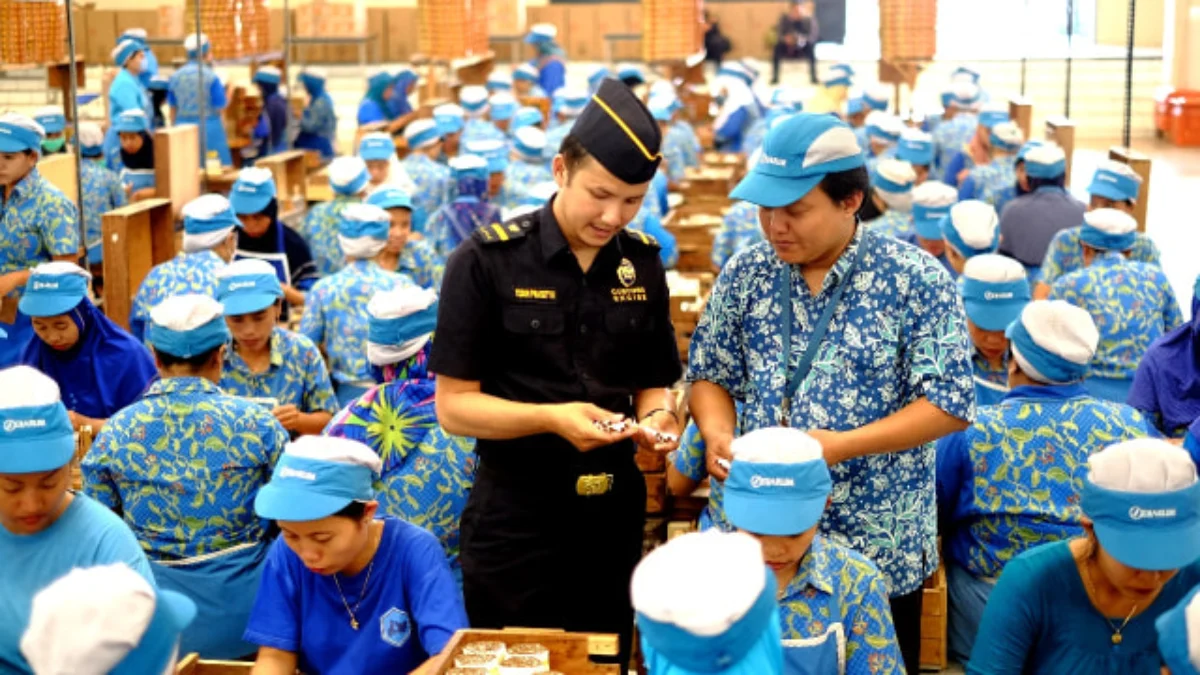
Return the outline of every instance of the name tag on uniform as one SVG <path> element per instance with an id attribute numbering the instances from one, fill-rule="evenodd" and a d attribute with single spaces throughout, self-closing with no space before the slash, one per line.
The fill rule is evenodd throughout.
<path id="1" fill-rule="evenodd" d="M 618 288 L 611 289 L 612 297 L 614 302 L 622 303 L 627 302 L 644 302 L 649 301 L 645 287 Z"/>
<path id="2" fill-rule="evenodd" d="M 541 288 L 522 288 L 518 287 L 514 289 L 514 296 L 517 300 L 532 301 L 555 301 L 557 298 L 556 289 L 551 288 L 547 289 Z"/>

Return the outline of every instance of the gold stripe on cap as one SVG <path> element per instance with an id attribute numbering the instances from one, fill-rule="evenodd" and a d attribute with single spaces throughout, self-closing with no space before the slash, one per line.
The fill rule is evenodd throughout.
<path id="1" fill-rule="evenodd" d="M 593 95 L 592 100 L 596 102 L 624 132 L 633 142 L 646 158 L 649 161 L 654 161 L 662 158 L 662 153 L 651 155 L 648 150 L 638 137 L 618 115 L 597 95 Z"/>
<path id="2" fill-rule="evenodd" d="M 494 224 L 491 226 L 495 232 L 497 237 L 502 241 L 507 241 L 509 237 L 505 230 L 500 224 Z"/>

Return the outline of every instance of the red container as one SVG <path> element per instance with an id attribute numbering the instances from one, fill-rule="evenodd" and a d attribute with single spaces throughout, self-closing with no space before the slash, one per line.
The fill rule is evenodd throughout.
<path id="1" fill-rule="evenodd" d="M 1200 147 L 1200 91 L 1178 91 L 1166 100 L 1169 111 L 1169 118 L 1166 133 L 1173 144 L 1184 147 Z"/>

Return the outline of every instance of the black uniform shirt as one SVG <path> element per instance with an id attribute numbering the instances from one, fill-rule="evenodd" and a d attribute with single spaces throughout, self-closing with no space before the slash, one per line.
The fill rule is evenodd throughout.
<path id="1" fill-rule="evenodd" d="M 681 376 L 682 370 L 670 314 L 669 294 L 655 241 L 640 232 L 622 231 L 598 253 L 589 271 L 584 275 L 553 214 L 551 200 L 543 209 L 505 224 L 481 227 L 452 253 L 446 267 L 429 370 L 452 377 L 481 383 L 482 392 L 512 401 L 533 403 L 590 402 L 615 413 L 634 414 L 632 395 L 638 390 L 672 386 Z M 503 441 L 479 439 L 477 449 L 482 459 L 495 468 L 536 472 L 602 469 L 614 455 L 630 456 L 633 445 L 628 442 L 581 454 L 560 436 L 548 434 Z"/>

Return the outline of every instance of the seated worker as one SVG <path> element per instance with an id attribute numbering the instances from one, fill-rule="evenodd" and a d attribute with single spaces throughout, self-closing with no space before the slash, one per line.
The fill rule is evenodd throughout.
<path id="1" fill-rule="evenodd" d="M 547 98 L 549 94 L 540 86 L 537 68 L 527 62 L 516 67 L 513 72 L 513 91 L 519 98 Z"/>
<path id="2" fill-rule="evenodd" d="M 909 241 L 915 234 L 912 212 L 912 190 L 917 176 L 910 164 L 896 159 L 884 159 L 876 165 L 876 169 L 871 178 L 872 186 L 871 197 L 882 212 L 880 216 L 862 224 L 880 235 L 892 237 L 904 241 Z"/>
<path id="3" fill-rule="evenodd" d="M 520 106 L 518 101 L 507 91 L 490 94 L 488 101 L 488 119 L 501 133 L 503 139 L 507 141 L 511 121 Z"/>
<path id="4" fill-rule="evenodd" d="M 1099 337 L 1094 323 L 1084 310 L 1064 302 L 1037 301 L 1026 306 L 1009 328 L 1013 356 L 1008 365 L 1010 390 L 997 405 L 979 406 L 973 426 L 940 439 L 937 445 L 937 487 L 940 527 L 949 592 L 949 655 L 966 664 L 976 640 L 976 631 L 996 581 L 1007 564 L 1022 553 L 1043 544 L 1075 537 L 1083 533 L 1077 499 L 1083 487 L 1083 467 L 1099 441 L 1116 442 L 1142 437 L 1151 432 L 1147 420 L 1130 406 L 1093 399 L 1081 385 Z M 984 255 L 968 263 L 969 270 Z"/>
<path id="5" fill-rule="evenodd" d="M 119 144 L 114 124 L 121 113 L 130 110 L 141 110 L 149 117 L 153 116 L 149 98 L 139 78 L 146 65 L 144 44 L 136 40 L 121 40 L 111 52 L 112 60 L 117 69 L 108 88 L 106 100 L 107 119 L 109 123 L 104 142 L 104 151 L 109 168 L 120 171 Z"/>
<path id="6" fill-rule="evenodd" d="M 508 126 L 508 136 L 512 139 L 520 129 L 528 127 L 533 127 L 543 131 L 545 120 L 540 109 L 527 106 L 521 106 L 515 112 Z"/>
<path id="7" fill-rule="evenodd" d="M 505 170 L 502 191 L 496 203 L 505 211 L 514 209 L 524 201 L 533 186 L 553 180 L 551 172 L 547 169 L 543 158 L 547 135 L 540 129 L 532 126 L 519 129 L 513 136 L 511 146 L 511 160 Z"/>
<path id="8" fill-rule="evenodd" d="M 941 223 L 949 216 L 950 210 L 957 202 L 957 189 L 938 181 L 927 181 L 913 189 L 913 223 L 916 235 L 909 241 L 940 261 L 952 275 L 956 273 L 947 256 L 945 241 L 942 234 Z"/>
<path id="9" fill-rule="evenodd" d="M 968 328 L 974 349 L 972 358 L 977 406 L 994 405 L 1000 402 L 1009 391 L 1009 342 L 1005 332 L 1012 322 L 1020 317 L 1022 309 L 1031 301 L 1031 290 L 1023 267 L 1015 261 L 997 254 L 982 254 L 967 260 L 960 278 L 960 288 L 968 321 Z"/>
<path id="10" fill-rule="evenodd" d="M 94 275 L 102 275 L 102 214 L 126 205 L 127 199 L 124 187 L 117 172 L 108 168 L 103 159 L 103 132 L 97 123 L 82 121 L 79 125 L 79 141 L 81 160 L 80 188 L 83 194 L 83 202 L 87 256 L 88 264 Z"/>
<path id="11" fill-rule="evenodd" d="M 993 102 L 986 105 L 979 113 L 974 135 L 959 148 L 944 168 L 944 181 L 960 187 L 972 168 L 987 164 L 991 159 L 991 131 L 996 125 L 1010 121 L 1006 104 Z M 968 119 L 961 116 L 955 119 Z"/>
<path id="12" fill-rule="evenodd" d="M 131 110 L 122 113 L 115 121 L 114 128 L 119 135 L 121 167 L 119 176 L 124 188 L 127 199 L 132 202 L 156 197 L 156 180 L 154 156 L 154 142 L 150 132 L 149 121 L 144 112 L 137 110 Z"/>
<path id="13" fill-rule="evenodd" d="M 264 65 L 256 69 L 252 79 L 260 94 L 263 108 L 260 117 L 259 124 L 265 126 L 265 136 L 260 139 L 262 146 L 258 157 L 267 156 L 288 150 L 288 100 L 279 91 L 282 81 L 282 73 L 276 66 Z"/>
<path id="14" fill-rule="evenodd" d="M 58 385 L 48 377 L 25 365 L 0 370 L 0 423 L 12 428 L 0 450 L 0 560 L 4 561 L 3 591 L 0 602 L 0 670 L 6 673 L 31 673 L 31 665 L 22 654 L 18 644 L 29 620 L 35 595 L 74 568 L 122 562 L 153 583 L 150 567 L 132 532 L 108 509 L 84 494 L 71 491 L 71 464 L 76 452 L 76 441 L 68 410 L 60 401 Z"/>
<path id="15" fill-rule="evenodd" d="M 279 221 L 279 206 L 273 174 L 269 169 L 249 168 L 240 171 L 231 191 L 230 203 L 242 226 L 238 233 L 234 260 L 250 259 L 263 260 L 271 265 L 282 287 L 286 304 L 300 306 L 304 305 L 304 293 L 308 291 L 318 278 L 317 269 L 308 246 L 301 234 Z M 285 318 L 288 314 L 286 305 L 281 316 Z"/>
<path id="16" fill-rule="evenodd" d="M 442 137 L 436 122 L 425 119 L 418 119 L 409 124 L 404 131 L 410 152 L 401 163 L 415 186 L 411 194 L 413 201 L 412 223 L 414 232 L 423 234 L 426 230 L 427 220 L 450 198 L 452 178 L 450 169 L 437 161 L 442 152 Z"/>
<path id="17" fill-rule="evenodd" d="M 375 261 L 386 271 L 403 273 L 408 276 L 420 287 L 436 290 L 440 287 L 444 266 L 429 240 L 412 237 L 413 204 L 408 194 L 394 187 L 374 192 L 365 202 L 387 211 L 391 220 L 386 247 Z"/>
<path id="18" fill-rule="evenodd" d="M 513 87 L 512 75 L 494 71 L 487 77 L 486 87 L 490 96 L 503 92 L 511 92 Z"/>
<path id="19" fill-rule="evenodd" d="M 951 84 L 952 93 L 944 120 L 932 133 L 937 153 L 936 160 L 938 175 L 943 182 L 957 187 L 959 175 L 949 173 L 948 169 L 956 156 L 978 135 L 979 111 L 982 100 L 982 92 L 976 84 L 966 81 L 959 81 Z M 955 171 L 962 171 L 960 165 Z"/>
<path id="20" fill-rule="evenodd" d="M 121 562 L 90 567 L 77 567 L 39 592 L 33 599 L 28 625 L 21 639 L 21 651 L 33 673 L 117 674 L 124 673 L 175 673 L 180 635 L 196 616 L 196 605 L 184 595 L 169 591 L 157 591 L 152 584 Z"/>
<path id="21" fill-rule="evenodd" d="M 309 247 L 321 277 L 332 275 L 341 269 L 344 263 L 344 256 L 338 245 L 338 228 L 348 206 L 360 203 L 366 193 L 371 174 L 361 157 L 337 157 L 328 167 L 329 179 L 333 194 L 333 200 L 313 206 L 308 212 L 299 230 Z"/>
<path id="22" fill-rule="evenodd" d="M 183 634 L 181 652 L 198 652 L 207 658 L 228 659 L 247 655 L 253 648 L 240 640 L 266 553 L 267 525 L 253 515 L 250 501 L 266 479 L 289 437 L 270 413 L 256 403 L 224 393 L 219 387 L 223 355 L 230 337 L 219 302 L 208 296 L 191 294 L 170 296 L 152 309 L 149 338 L 161 376 L 142 398 L 111 417 L 82 462 L 84 492 L 122 516 L 149 557 L 158 587 L 184 594 L 197 604 L 197 619 Z"/>
<path id="23" fill-rule="evenodd" d="M 435 377 L 426 367 L 436 325 L 437 294 L 432 290 L 409 286 L 378 293 L 368 303 L 367 355 L 376 385 L 341 411 L 325 431 L 325 435 L 348 438 L 365 444 L 382 459 L 380 512 L 432 532 L 441 543 L 452 571 L 461 584 L 459 557 L 459 523 L 473 480 L 476 463 L 473 439 L 451 435 L 438 424 L 434 407 Z"/>
<path id="24" fill-rule="evenodd" d="M 457 188 L 455 198 L 441 207 L 430 219 L 427 225 L 427 235 L 434 243 L 436 253 L 443 261 L 464 240 L 480 227 L 489 227 L 503 222 L 499 207 L 489 201 L 489 188 L 490 176 L 487 160 L 480 156 L 467 154 L 452 159 L 451 165 Z"/>
<path id="25" fill-rule="evenodd" d="M 714 145 L 716 149 L 725 152 L 740 152 L 743 148 L 743 141 L 746 134 L 760 116 L 757 100 L 752 90 L 753 76 L 740 62 L 727 62 L 719 69 L 716 86 L 716 101 L 719 105 L 719 111 L 713 123 Z"/>
<path id="26" fill-rule="evenodd" d="M 390 122 L 385 129 L 389 134 L 401 133 L 407 124 L 417 117 L 417 112 L 411 105 L 410 98 L 415 92 L 419 79 L 419 74 L 411 68 L 403 66 L 396 75 L 390 96 L 387 100 Z"/>
<path id="27" fill-rule="evenodd" d="M 303 437 L 286 447 L 270 480 L 255 497 L 255 514 L 276 523 L 283 534 L 271 547 L 245 632 L 246 641 L 260 645 L 253 672 L 262 675 L 362 673 L 408 673 L 416 670 L 429 656 L 439 654 L 458 630 L 468 627 L 465 610 L 440 546 L 434 536 L 419 527 L 392 516 L 377 517 L 379 506 L 372 483 L 379 478 L 382 461 L 362 442 L 330 437 Z"/>
<path id="28" fill-rule="evenodd" d="M 1086 213 L 1080 236 L 1085 267 L 1058 277 L 1052 285 L 1049 298 L 1065 300 L 1089 311 L 1101 332 L 1100 344 L 1092 361 L 1090 377 L 1084 383 L 1093 396 L 1122 403 L 1127 399 L 1137 367 L 1152 343 L 1183 323 L 1180 308 L 1165 273 L 1158 266 L 1130 259 L 1130 252 L 1135 242 L 1137 223 L 1133 217 L 1117 209 L 1098 209 Z"/>
<path id="29" fill-rule="evenodd" d="M 640 640 L 641 651 L 647 671 L 656 675 L 691 675 L 695 673 L 718 673 L 722 675 L 781 675 L 786 672 L 779 619 L 780 612 L 772 573 L 762 563 L 762 545 L 743 533 L 702 532 L 685 534 L 670 540 L 644 557 L 633 573 L 631 594 Z M 711 585 L 711 593 L 697 594 L 695 589 L 718 578 L 724 582 Z"/>
<path id="30" fill-rule="evenodd" d="M 933 166 L 935 153 L 932 135 L 916 128 L 907 128 L 902 132 L 896 147 L 895 159 L 910 163 L 915 173 L 914 186 L 919 186 L 930 178 Z"/>
<path id="31" fill-rule="evenodd" d="M 380 132 L 365 134 L 360 141 L 358 151 L 359 156 L 367 166 L 369 179 L 365 190 L 369 193 L 388 187 L 395 187 L 402 190 L 410 191 L 415 189 L 415 185 L 407 174 L 397 155 L 395 143 L 391 135 Z"/>
<path id="32" fill-rule="evenodd" d="M 508 144 L 503 140 L 490 139 L 473 141 L 463 147 L 467 154 L 483 157 L 487 163 L 488 183 L 486 198 L 489 202 L 498 206 L 504 186 L 509 154 Z"/>
<path id="33" fill-rule="evenodd" d="M 1023 173 L 1025 186 L 1016 190 L 1019 194 L 1001 210 L 1000 227 L 1002 241 L 999 252 L 1019 260 L 1031 274 L 1037 274 L 1053 239 L 1059 232 L 1077 226 L 1083 219 L 1087 207 L 1065 190 L 1065 154 L 1057 145 L 1047 144 L 1022 150 L 1023 155 L 1018 155 L 1017 181 L 1020 185 Z"/>
<path id="34" fill-rule="evenodd" d="M 991 206 L 978 200 L 959 201 L 951 207 L 949 213 L 942 219 L 941 228 L 946 245 L 946 256 L 951 265 L 955 276 L 961 275 L 966 261 L 977 255 L 996 252 L 1000 238 L 997 215 Z"/>
<path id="35" fill-rule="evenodd" d="M 386 129 L 392 120 L 390 99 L 397 93 L 394 87 L 396 83 L 396 76 L 384 69 L 380 68 L 375 70 L 368 76 L 366 91 L 359 105 L 357 115 L 357 123 L 361 133 Z"/>
<path id="36" fill-rule="evenodd" d="M 732 440 L 733 459 L 725 485 L 725 508 L 730 524 L 761 542 L 763 559 L 773 573 L 771 589 L 778 592 L 786 673 L 868 672 L 898 674 L 906 672 L 893 625 L 886 581 L 874 564 L 859 553 L 818 533 L 818 525 L 831 498 L 833 484 L 820 442 L 800 430 L 781 427 L 762 428 Z"/>
<path id="37" fill-rule="evenodd" d="M 345 255 L 345 266 L 340 271 L 317 282 L 309 292 L 299 331 L 322 349 L 327 357 L 335 391 L 340 404 L 344 406 L 362 394 L 372 383 L 370 370 L 365 355 L 365 330 L 368 323 L 367 302 L 375 292 L 413 283 L 408 277 L 384 270 L 377 261 L 387 245 L 391 220 L 389 213 L 376 206 L 365 204 L 350 204 L 345 208 L 338 225 L 338 242 Z"/>
<path id="38" fill-rule="evenodd" d="M 95 434 L 101 430 L 108 418 L 140 397 L 157 375 L 152 357 L 144 345 L 114 323 L 95 307 L 88 298 L 89 273 L 73 263 L 58 261 L 38 265 L 32 272 L 19 306 L 20 311 L 31 318 L 36 338 L 27 343 L 20 362 L 35 368 L 55 381 L 60 390 L 74 429 L 89 427 Z"/>
<path id="39" fill-rule="evenodd" d="M 1016 155 L 1024 142 L 1023 131 L 1014 123 L 1010 121 L 997 124 L 991 129 L 989 139 L 989 163 L 977 165 L 969 171 L 959 187 L 959 200 L 978 199 L 992 205 L 999 213 L 1006 204 L 1013 186 L 1016 182 L 1015 166 Z"/>
<path id="40" fill-rule="evenodd" d="M 1143 412 L 1161 433 L 1169 438 L 1180 438 L 1200 415 L 1200 277 L 1197 278 L 1193 291 L 1191 321 L 1167 333 L 1149 347 L 1138 366 L 1127 400 L 1129 404 Z"/>
<path id="41" fill-rule="evenodd" d="M 808 61 L 810 82 L 813 86 L 818 84 L 815 50 L 819 34 L 819 30 L 812 0 L 790 0 L 788 9 L 778 20 L 775 33 L 776 37 L 772 59 L 772 85 L 778 85 L 780 81 L 780 67 L 783 59 L 803 59 Z"/>
<path id="42" fill-rule="evenodd" d="M 538 78 L 537 81 L 545 96 L 554 96 L 565 84 L 566 68 L 565 53 L 557 42 L 558 31 L 556 26 L 547 23 L 533 24 L 524 40 L 526 44 L 532 45 L 539 55 L 527 64 L 536 68 Z"/>
<path id="43" fill-rule="evenodd" d="M 465 146 L 475 141 L 486 140 L 506 140 L 505 134 L 487 118 L 490 112 L 488 91 L 482 86 L 469 85 L 462 88 L 460 95 L 460 104 L 464 110 L 466 119 L 462 135 L 462 142 Z"/>
<path id="44" fill-rule="evenodd" d="M 558 153 L 563 141 L 571 132 L 575 121 L 583 111 L 590 99 L 584 90 L 564 88 L 556 101 L 555 114 L 557 118 L 557 125 L 547 131 L 547 135 L 543 157 L 548 170 L 554 156 Z"/>
<path id="45" fill-rule="evenodd" d="M 45 133 L 40 146 L 40 150 L 43 157 L 55 154 L 66 154 L 66 119 L 61 106 L 48 106 L 40 109 L 33 116 L 34 121 L 41 125 Z"/>
<path id="46" fill-rule="evenodd" d="M 897 116 L 882 112 L 876 111 L 869 114 L 867 118 L 867 125 L 868 147 L 864 149 L 867 159 L 867 166 L 870 171 L 874 172 L 880 161 L 894 156 L 901 134 L 905 128 L 903 123 Z"/>
<path id="47" fill-rule="evenodd" d="M 339 408 L 325 363 L 319 350 L 307 337 L 279 327 L 278 322 L 284 294 L 273 268 L 265 261 L 249 259 L 234 262 L 218 272 L 217 300 L 224 306 L 224 317 L 232 339 L 224 354 L 219 384 L 226 393 L 249 399 L 269 410 L 283 428 L 294 436 L 319 434 Z"/>
<path id="48" fill-rule="evenodd" d="M 1113 208 L 1133 215 L 1142 180 L 1140 176 L 1126 165 L 1112 160 L 1104 160 L 1098 167 L 1088 188 L 1090 199 L 1088 209 Z M 1061 231 L 1052 239 L 1041 268 L 1041 278 L 1035 290 L 1035 298 L 1048 296 L 1051 284 L 1060 276 L 1085 267 L 1083 256 L 1082 226 L 1077 223 L 1074 227 Z M 1128 256 L 1130 260 L 1161 266 L 1159 251 L 1149 236 L 1141 232 L 1137 232 Z"/>
<path id="49" fill-rule="evenodd" d="M 326 89 L 327 74 L 321 69 L 305 67 L 297 77 L 307 95 L 308 100 L 299 121 L 299 132 L 294 142 L 295 149 L 310 150 L 318 152 L 323 163 L 334 159 L 337 128 L 337 119 L 332 99 Z"/>
<path id="50" fill-rule="evenodd" d="M 143 280 L 133 300 L 129 317 L 130 333 L 139 340 L 146 342 L 151 309 L 169 296 L 193 293 L 214 297 L 217 289 L 216 271 L 232 260 L 237 246 L 240 223 L 227 199 L 218 194 L 204 194 L 186 204 L 182 211 L 184 229 L 181 254 L 152 268 Z"/>
<path id="51" fill-rule="evenodd" d="M 459 155 L 462 135 L 465 125 L 465 112 L 462 107 L 456 104 L 442 104 L 433 109 L 434 119 L 437 125 L 442 142 L 442 153 L 438 160 L 444 165 L 448 164 L 448 160 Z"/>
<path id="52" fill-rule="evenodd" d="M 1090 456 L 1079 498 L 1084 535 L 1034 548 L 1009 562 L 989 598 L 967 670 L 967 674 L 1022 673 L 1158 675 L 1162 670 L 1154 622 L 1200 583 L 1200 486 L 1196 480 L 1196 467 L 1185 451 L 1157 439 L 1139 439 L 1116 443 Z"/>

